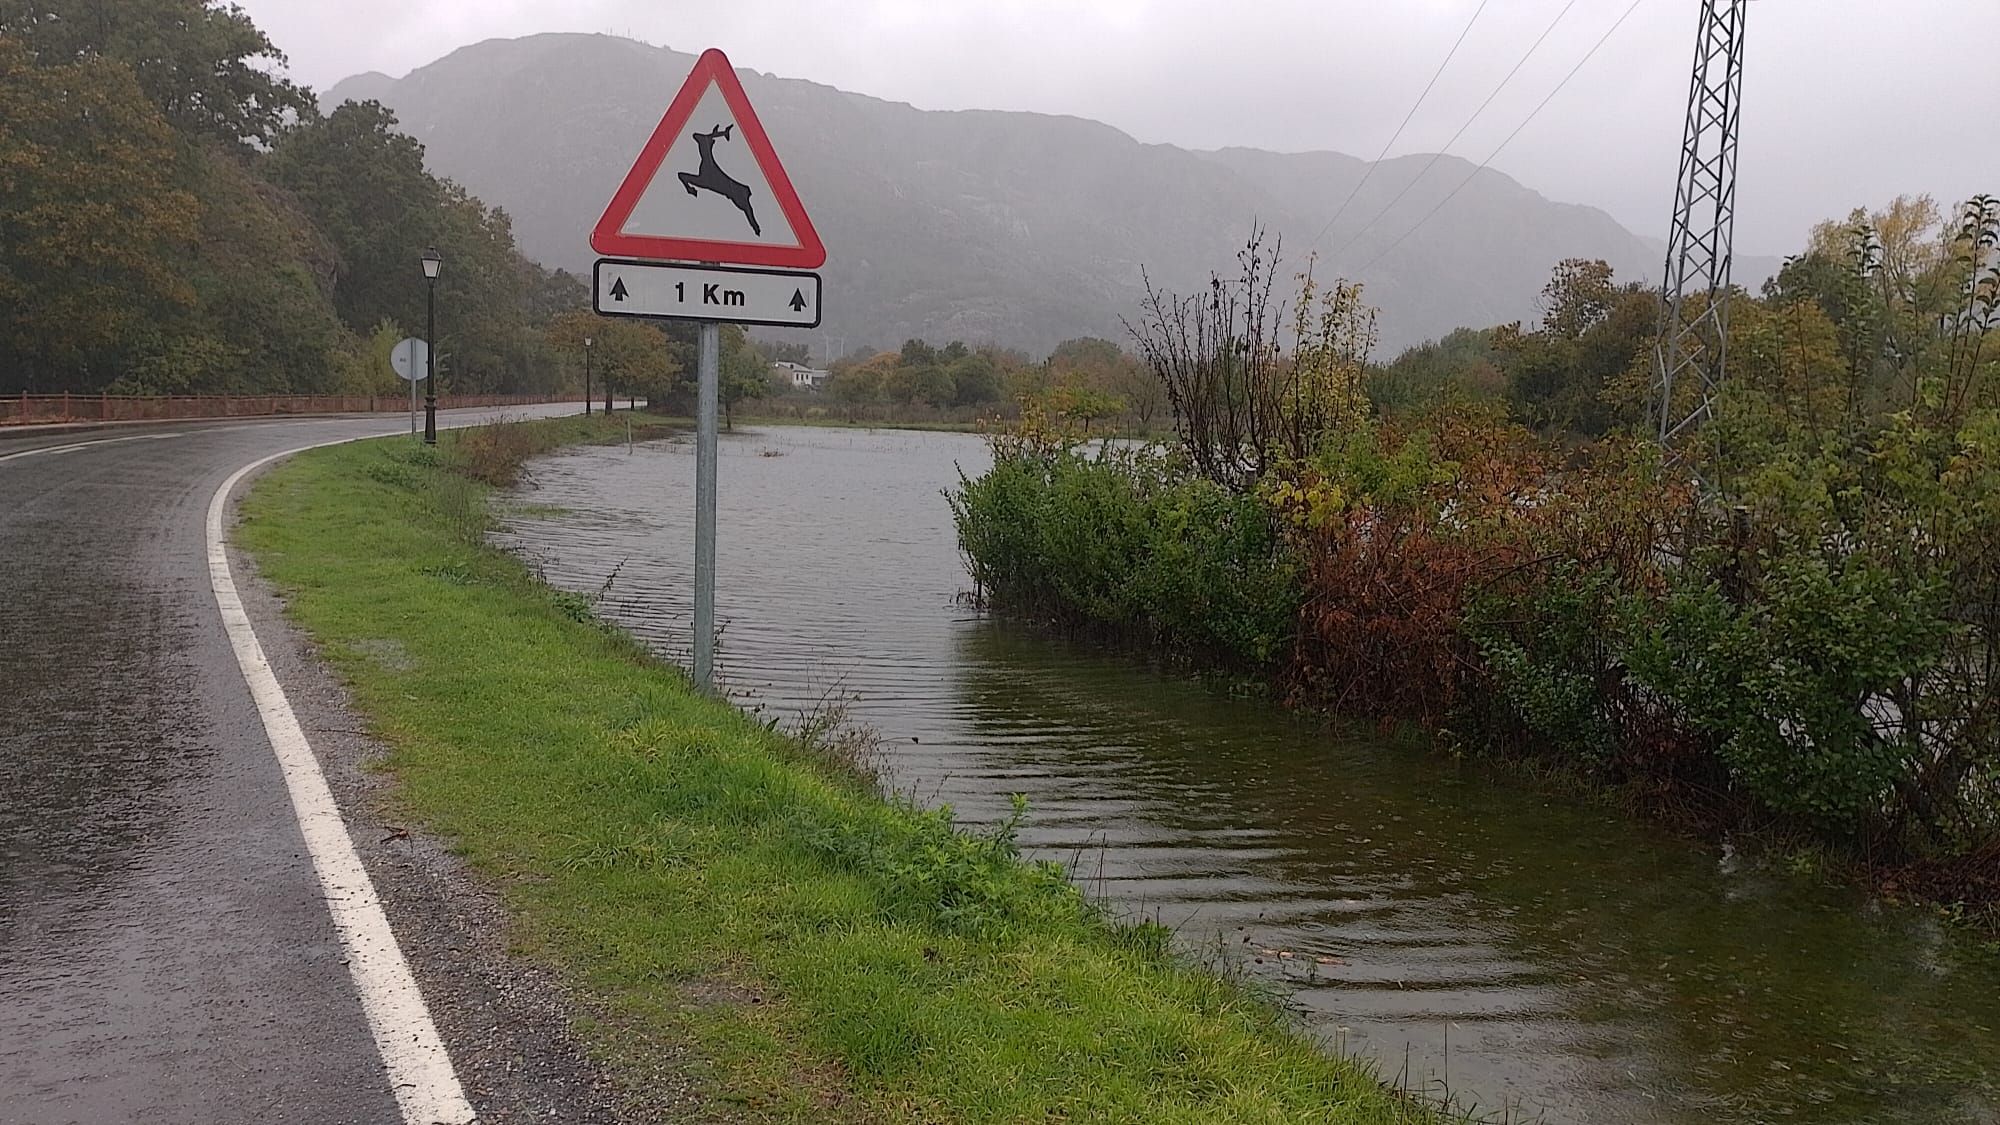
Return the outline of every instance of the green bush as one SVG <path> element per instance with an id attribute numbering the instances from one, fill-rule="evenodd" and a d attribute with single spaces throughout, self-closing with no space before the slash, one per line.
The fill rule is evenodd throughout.
<path id="1" fill-rule="evenodd" d="M 1271 513 L 1255 497 L 1233 494 L 1184 470 L 1157 449 L 1105 450 L 1091 457 L 1071 450 L 998 449 L 993 470 L 950 493 L 961 546 L 978 589 L 997 607 L 1054 616 L 1067 622 L 1108 628 L 1235 668 L 1268 669 L 1285 653 L 1301 598 L 1296 568 L 1285 551 Z"/>
<path id="2" fill-rule="evenodd" d="M 1716 750 L 1746 794 L 1768 807 L 1847 835 L 1878 826 L 1891 817 L 1898 781 L 1909 777 L 1924 748 L 1917 727 L 1902 721 L 1917 679 L 1937 660 L 1948 631 L 1937 586 L 1894 574 L 1863 557 L 1834 560 L 1817 553 L 1786 553 L 1767 561 L 1755 600 L 1736 606 L 1714 582 L 1685 582 L 1660 603 L 1657 620 L 1634 643 L 1629 658 L 1635 680 L 1661 695 L 1715 740 Z"/>
<path id="3" fill-rule="evenodd" d="M 1566 560 L 1556 565 L 1548 577 L 1524 591 L 1484 597 L 1471 606 L 1464 626 L 1483 662 L 1488 691 L 1471 705 L 1484 713 L 1483 728 L 1509 724 L 1541 751 L 1592 766 L 1610 765 L 1619 755 L 1618 709 L 1623 697 L 1618 688 L 1623 672 L 1618 620 L 1627 603 L 1616 572 L 1605 567 L 1586 569 Z"/>

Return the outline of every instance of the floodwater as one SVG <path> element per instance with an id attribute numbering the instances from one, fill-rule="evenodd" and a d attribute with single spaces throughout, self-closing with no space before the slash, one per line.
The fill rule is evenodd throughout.
<path id="1" fill-rule="evenodd" d="M 1228 699 L 1123 654 L 1096 651 L 981 615 L 959 596 L 969 587 L 941 491 L 990 463 L 982 439 L 968 435 L 774 428 L 723 436 L 718 581 L 724 679 L 744 703 L 782 717 L 838 699 L 883 736 L 889 783 L 925 802 L 949 802 L 968 823 L 992 822 L 1018 791 L 1032 803 L 1022 842 L 1035 854 L 1067 864 L 1086 891 L 1175 927 L 1191 952 L 1226 955 L 1281 989 L 1328 1045 L 1377 1059 L 1387 1077 L 1453 1091 L 1462 1102 L 1553 1123 L 2000 1123 L 2000 957 L 1920 911 L 1884 907 L 1806 876 L 1672 838 L 1607 811 L 1489 776 L 1432 753 L 1285 714 L 1264 701 Z M 663 652 L 684 658 L 689 646 L 694 458 L 685 444 L 575 450 L 539 461 L 502 538 L 562 587 L 603 596 L 598 608 Z"/>

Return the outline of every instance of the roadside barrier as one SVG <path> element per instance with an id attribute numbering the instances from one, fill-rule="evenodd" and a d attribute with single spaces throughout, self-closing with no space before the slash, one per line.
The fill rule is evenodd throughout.
<path id="1" fill-rule="evenodd" d="M 401 413 L 410 409 L 407 393 L 379 395 L 194 395 L 22 394 L 0 396 L 0 426 L 51 423 L 183 420 L 236 417 L 358 413 Z M 514 406 L 566 401 L 582 401 L 578 395 L 448 395 L 437 398 L 438 409 Z"/>

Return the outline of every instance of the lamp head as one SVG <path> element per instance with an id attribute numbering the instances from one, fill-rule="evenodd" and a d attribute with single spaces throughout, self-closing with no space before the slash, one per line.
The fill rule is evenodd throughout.
<path id="1" fill-rule="evenodd" d="M 427 280 L 434 281 L 438 278 L 442 259 L 434 246 L 426 250 L 421 259 L 423 273 Z"/>

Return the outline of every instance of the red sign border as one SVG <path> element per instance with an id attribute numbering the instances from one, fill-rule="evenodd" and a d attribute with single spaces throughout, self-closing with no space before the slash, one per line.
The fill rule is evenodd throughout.
<path id="1" fill-rule="evenodd" d="M 824 264 L 827 252 L 724 52 L 711 48 L 703 52 L 592 231 L 589 244 L 604 256 L 695 263 L 721 263 L 814 270 Z M 769 185 L 777 204 L 800 243 L 796 246 L 787 246 L 623 234 L 622 230 L 660 170 L 675 139 L 687 125 L 710 82 L 718 86 L 742 136 Z"/>

